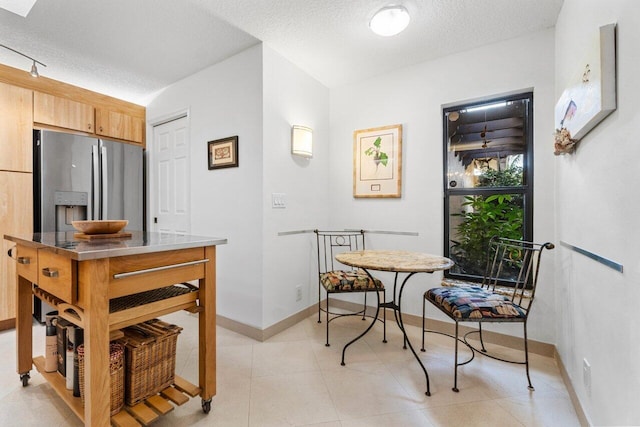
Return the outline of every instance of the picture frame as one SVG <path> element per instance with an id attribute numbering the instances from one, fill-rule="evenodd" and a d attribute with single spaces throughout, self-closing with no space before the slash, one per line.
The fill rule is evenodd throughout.
<path id="1" fill-rule="evenodd" d="M 582 63 L 576 64 L 576 71 L 558 100 L 555 109 L 555 126 L 558 132 L 563 131 L 568 132 L 567 136 L 573 141 L 579 141 L 592 129 L 607 116 L 617 108 L 616 95 L 616 59 L 615 34 L 616 24 L 609 24 L 599 28 L 599 32 L 595 32 L 592 41 L 579 45 L 588 47 L 583 53 L 584 59 Z"/>
<path id="2" fill-rule="evenodd" d="M 392 125 L 354 131 L 353 184 L 353 198 L 400 198 L 402 183 L 402 124 Z"/>
<path id="3" fill-rule="evenodd" d="M 211 141 L 208 142 L 208 170 L 235 167 L 239 167 L 238 148 L 238 135 Z"/>

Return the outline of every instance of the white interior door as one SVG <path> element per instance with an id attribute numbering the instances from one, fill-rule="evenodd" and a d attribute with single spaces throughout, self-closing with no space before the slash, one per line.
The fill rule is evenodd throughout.
<path id="1" fill-rule="evenodd" d="M 155 190 L 151 188 L 153 196 L 153 215 L 151 230 L 179 234 L 189 234 L 190 228 L 189 143 L 188 120 L 186 116 L 153 127 L 153 154 L 152 159 Z"/>

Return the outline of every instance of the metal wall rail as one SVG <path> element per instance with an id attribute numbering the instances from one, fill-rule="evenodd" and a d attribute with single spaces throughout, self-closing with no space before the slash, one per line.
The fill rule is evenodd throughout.
<path id="1" fill-rule="evenodd" d="M 623 272 L 623 265 L 608 259 L 586 250 L 575 246 L 563 241 L 560 242 L 561 245 L 581 254 L 606 266 L 612 269 L 621 273 Z"/>
<path id="2" fill-rule="evenodd" d="M 365 233 L 376 234 L 401 235 L 410 236 L 419 236 L 418 232 L 389 231 L 376 230 L 363 230 Z M 312 229 L 308 230 L 299 230 L 278 232 L 277 236 L 282 236 L 298 234 L 312 233 L 315 231 Z M 351 232 L 356 231 L 360 231 L 360 229 L 346 229 L 342 231 L 347 231 Z"/>

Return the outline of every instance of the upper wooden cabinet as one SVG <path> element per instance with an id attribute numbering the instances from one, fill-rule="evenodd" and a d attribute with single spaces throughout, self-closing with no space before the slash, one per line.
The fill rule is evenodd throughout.
<path id="1" fill-rule="evenodd" d="M 95 112 L 96 134 L 100 135 L 134 142 L 142 144 L 144 140 L 145 121 L 143 117 L 137 117 L 124 112 L 106 108 L 102 108 L 96 107 Z"/>
<path id="2" fill-rule="evenodd" d="M 33 116 L 32 91 L 27 89 L 3 83 L 0 83 L 0 170 L 26 172 L 32 172 L 32 134 Z"/>
<path id="3" fill-rule="evenodd" d="M 116 139 L 138 145 L 145 146 L 146 110 L 143 106 L 44 77 L 34 78 L 27 72 L 0 64 L 0 106 L 0 170 L 10 170 L 31 171 L 32 143 L 32 128 L 54 128 L 62 130 L 70 130 L 87 134 Z M 22 140 L 14 135 L 14 130 L 24 124 L 27 145 L 19 144 L 15 146 L 29 151 L 18 155 L 7 154 L 7 140 L 12 142 Z M 28 164 L 24 166 L 6 165 L 1 162 L 29 159 Z M 16 114 L 18 107 L 28 118 Z"/>
<path id="4" fill-rule="evenodd" d="M 90 105 L 57 96 L 34 91 L 33 122 L 37 123 L 86 132 L 94 133 L 94 107 Z"/>

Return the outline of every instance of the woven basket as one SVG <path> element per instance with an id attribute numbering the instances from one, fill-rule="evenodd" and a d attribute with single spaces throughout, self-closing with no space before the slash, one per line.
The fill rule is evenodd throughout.
<path id="1" fill-rule="evenodd" d="M 124 403 L 124 347 L 118 343 L 112 342 L 110 345 L 110 388 L 111 410 L 111 415 L 114 415 L 120 411 Z M 77 347 L 78 357 L 78 367 L 80 392 L 83 405 L 85 396 L 84 383 L 84 344 Z"/>
<path id="2" fill-rule="evenodd" d="M 133 406 L 173 384 L 175 377 L 175 371 L 177 336 L 183 328 L 155 319 L 122 329 L 125 337 L 118 340 L 125 348 L 126 360 L 125 379 L 125 404 Z"/>

